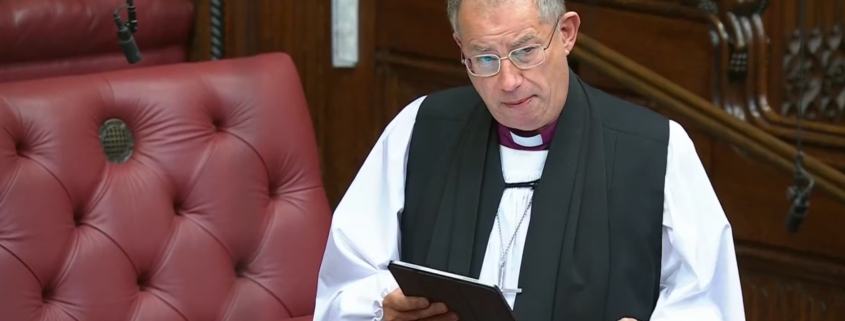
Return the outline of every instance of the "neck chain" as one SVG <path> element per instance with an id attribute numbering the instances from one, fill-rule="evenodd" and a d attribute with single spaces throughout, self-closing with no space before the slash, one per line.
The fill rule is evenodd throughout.
<path id="1" fill-rule="evenodd" d="M 500 216 L 497 213 L 496 217 L 500 241 L 500 250 L 499 275 L 499 287 L 503 293 L 521 293 L 521 289 L 518 288 L 514 290 L 510 289 L 505 289 L 504 285 L 505 277 L 505 269 L 507 261 L 507 256 L 523 222 L 530 210 L 533 202 L 533 197 L 529 196 L 529 200 L 524 212 L 517 225 L 506 247 L 503 238 Z M 533 190 L 533 186 L 529 187 Z"/>

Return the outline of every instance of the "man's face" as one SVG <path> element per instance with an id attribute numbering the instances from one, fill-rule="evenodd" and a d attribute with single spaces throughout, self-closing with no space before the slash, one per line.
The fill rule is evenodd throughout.
<path id="1" fill-rule="evenodd" d="M 508 127 L 525 131 L 540 130 L 557 119 L 566 100 L 569 82 L 569 69 L 566 57 L 573 47 L 580 21 L 576 13 L 570 11 L 561 17 L 557 29 L 554 24 L 541 21 L 537 5 L 534 0 L 514 0 L 488 5 L 489 0 L 465 0 L 461 7 L 459 17 L 459 32 L 454 35 L 465 58 L 492 53 L 506 59 L 511 51 L 533 45 L 539 45 L 532 54 L 545 55 L 545 62 L 530 69 L 521 69 L 508 59 L 501 60 L 498 74 L 488 77 L 470 76 L 471 81 L 495 119 L 500 123 Z"/>

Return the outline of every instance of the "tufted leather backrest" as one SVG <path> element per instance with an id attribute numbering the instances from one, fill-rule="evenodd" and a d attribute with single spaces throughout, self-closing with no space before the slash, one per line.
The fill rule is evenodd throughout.
<path id="1" fill-rule="evenodd" d="M 76 75 L 146 66 L 185 62 L 194 19 L 193 0 L 136 0 L 138 29 L 133 36 L 141 51 L 142 59 L 138 64 L 129 64 L 126 59 L 118 42 L 117 29 L 112 13 L 127 1 L 121 0 L 0 0 L 0 82 L 15 81 L 69 75 Z M 121 10 L 122 22 L 127 22 L 127 11 Z"/>
<path id="2" fill-rule="evenodd" d="M 190 320 L 277 321 L 299 316 L 307 320 L 313 312 L 318 270 L 330 224 L 330 212 L 319 173 L 318 155 L 309 113 L 296 69 L 287 55 L 276 53 L 247 58 L 136 69 L 99 74 L 0 84 L 0 320 L 76 320 L 95 321 L 148 320 L 153 321 Z M 124 122 L 134 146 L 126 162 L 108 162 L 99 135 L 107 140 L 122 132 L 120 125 L 99 132 L 106 121 Z M 121 142 L 112 140 L 110 152 L 121 150 Z"/>

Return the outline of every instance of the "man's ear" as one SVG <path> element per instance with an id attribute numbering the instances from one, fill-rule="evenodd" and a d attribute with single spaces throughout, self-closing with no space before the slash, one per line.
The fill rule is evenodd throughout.
<path id="1" fill-rule="evenodd" d="M 459 33 L 455 32 L 453 34 L 453 38 L 456 43 L 460 49 L 461 47 L 462 49 L 462 44 L 458 34 Z"/>
<path id="2" fill-rule="evenodd" d="M 565 50 L 567 54 L 571 52 L 574 47 L 577 37 L 578 32 L 580 27 L 580 18 L 578 14 L 573 11 L 569 11 L 562 16 L 559 25 L 561 36 L 562 42 Z"/>

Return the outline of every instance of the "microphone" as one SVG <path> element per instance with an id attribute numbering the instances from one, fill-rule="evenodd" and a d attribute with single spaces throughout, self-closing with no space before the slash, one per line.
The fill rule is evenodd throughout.
<path id="1" fill-rule="evenodd" d="M 809 207 L 809 196 L 815 184 L 815 180 L 803 169 L 803 152 L 799 150 L 796 159 L 796 172 L 794 177 L 795 181 L 794 185 L 788 188 L 788 197 L 792 202 L 786 222 L 786 228 L 788 232 L 796 232 L 800 227 L 807 214 Z"/>
<path id="2" fill-rule="evenodd" d="M 118 29 L 118 35 L 119 43 L 127 60 L 131 64 L 138 63 L 141 59 L 141 53 L 134 39 L 133 35 L 137 30 L 137 26 L 136 9 L 134 5 L 134 0 L 127 0 L 127 3 L 114 11 L 113 16 Z M 124 24 L 120 17 L 119 11 L 127 7 L 128 15 L 128 23 Z"/>
<path id="3" fill-rule="evenodd" d="M 788 188 L 787 195 L 792 202 L 785 225 L 788 232 L 796 232 L 800 227 L 807 214 L 809 207 L 809 197 L 815 182 L 814 178 L 805 171 L 803 165 L 804 155 L 802 149 L 802 123 L 804 112 L 809 101 L 804 101 L 806 86 L 802 86 L 798 100 L 797 106 L 796 139 L 796 145 L 797 153 L 795 163 L 794 185 Z M 800 30 L 800 49 L 799 59 L 803 59 L 806 45 L 805 42 L 806 26 L 805 24 L 806 0 L 800 0 L 799 16 Z M 801 78 L 806 78 L 807 69 L 802 69 Z"/>

